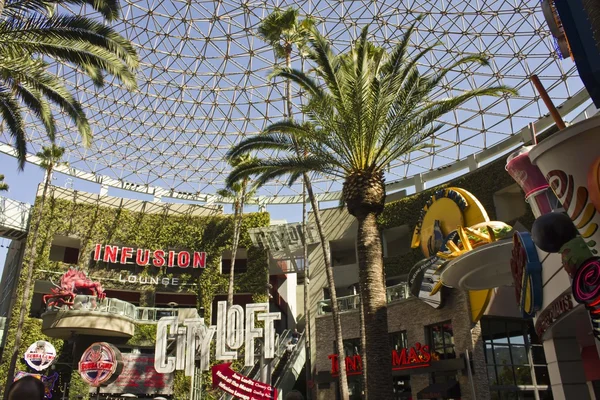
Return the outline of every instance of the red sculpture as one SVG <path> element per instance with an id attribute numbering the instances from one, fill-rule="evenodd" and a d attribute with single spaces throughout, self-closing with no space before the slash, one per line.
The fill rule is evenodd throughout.
<path id="1" fill-rule="evenodd" d="M 86 276 L 85 273 L 74 268 L 70 268 L 65 274 L 63 274 L 58 285 L 54 284 L 57 288 L 52 288 L 52 293 L 42 297 L 44 302 L 48 307 L 65 305 L 72 306 L 76 295 L 91 295 L 95 296 L 99 299 L 104 299 L 106 295 L 100 283 L 93 281 Z"/>

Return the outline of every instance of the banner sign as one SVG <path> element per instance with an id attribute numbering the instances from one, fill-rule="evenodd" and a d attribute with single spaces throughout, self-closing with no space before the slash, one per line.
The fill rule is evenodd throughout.
<path id="1" fill-rule="evenodd" d="M 291 259 L 293 254 L 303 249 L 302 230 L 302 223 L 289 223 L 291 224 L 272 225 L 267 227 L 255 228 L 248 231 L 253 245 L 262 246 L 270 251 L 271 255 L 274 259 L 282 260 Z M 306 224 L 306 238 L 307 244 L 315 244 L 320 242 L 317 230 L 315 226 L 311 224 Z"/>
<path id="2" fill-rule="evenodd" d="M 51 375 L 46 376 L 39 373 L 29 373 L 20 371 L 15 375 L 14 382 L 27 376 L 32 376 L 37 379 L 41 380 L 44 385 L 44 398 L 49 399 L 53 397 L 52 393 L 54 389 L 55 383 L 57 382 L 59 375 L 56 371 Z"/>
<path id="3" fill-rule="evenodd" d="M 49 367 L 54 361 L 56 357 L 56 351 L 53 345 L 46 341 L 41 340 L 36 342 L 29 346 L 24 355 L 24 359 L 28 366 L 37 371 L 41 371 Z"/>
<path id="4" fill-rule="evenodd" d="M 186 376 L 193 376 L 195 367 L 194 362 L 199 348 L 200 364 L 201 370 L 205 371 L 209 370 L 211 342 L 216 335 L 215 351 L 217 360 L 223 361 L 237 359 L 237 350 L 244 346 L 245 366 L 253 366 L 255 362 L 255 339 L 264 337 L 264 346 L 262 350 L 266 359 L 274 358 L 275 348 L 275 334 L 274 321 L 281 319 L 281 312 L 268 312 L 270 303 L 255 303 L 247 304 L 245 310 L 239 305 L 234 305 L 227 310 L 227 301 L 220 301 L 217 305 L 217 325 L 206 326 L 203 318 L 197 318 L 185 319 L 184 326 L 180 327 L 177 317 L 163 317 L 158 321 L 155 351 L 155 369 L 160 373 L 170 373 L 176 370 L 184 370 Z M 175 337 L 176 345 L 176 356 L 167 356 L 168 337 Z M 256 326 L 255 321 L 264 321 L 264 328 Z"/>
<path id="5" fill-rule="evenodd" d="M 104 342 L 98 342 L 93 344 L 84 351 L 80 360 L 78 369 L 83 380 L 93 387 L 105 386 L 117 379 L 123 368 L 122 356 L 119 350 L 112 344 Z"/>
<path id="6" fill-rule="evenodd" d="M 173 374 L 162 374 L 157 372 L 154 367 L 154 356 L 143 355 L 139 354 L 130 354 L 126 353 L 122 354 L 123 370 L 114 382 L 101 389 L 101 393 L 120 393 L 143 394 L 150 394 L 173 395 Z"/>
<path id="7" fill-rule="evenodd" d="M 392 370 L 398 371 L 399 370 L 430 367 L 431 355 L 429 346 L 417 342 L 413 347 L 400 349 L 400 351 L 392 350 Z M 358 375 L 362 374 L 362 361 L 361 357 L 359 354 L 346 357 L 345 363 L 347 375 Z M 338 354 L 331 354 L 327 357 L 331 360 L 331 376 L 339 376 L 339 367 Z"/>
<path id="8" fill-rule="evenodd" d="M 510 263 L 514 282 L 517 303 L 521 311 L 523 318 L 533 318 L 542 305 L 542 266 L 537 253 L 537 249 L 529 233 L 525 232 L 515 232 L 513 239 L 513 246 L 512 255 Z"/>
<path id="9" fill-rule="evenodd" d="M 430 294 L 439 281 L 439 274 L 435 273 L 449 261 L 443 260 L 436 256 L 435 256 L 419 262 L 409 271 L 408 282 L 410 289 L 412 295 L 418 298 L 433 308 L 438 308 L 442 307 L 442 294 L 440 289 L 432 295 Z"/>
<path id="10" fill-rule="evenodd" d="M 218 388 L 238 399 L 249 400 L 277 400 L 277 391 L 274 387 L 258 381 L 253 380 L 237 373 L 230 368 L 230 362 L 212 366 L 212 376 L 213 388 Z"/>
<path id="11" fill-rule="evenodd" d="M 193 268 L 206 268 L 206 253 L 204 252 L 170 251 L 160 250 L 135 249 L 131 247 L 124 247 L 96 244 L 94 250 L 93 257 L 94 261 L 101 261 L 106 263 L 121 264 L 129 264 L 134 263 L 140 266 L 152 265 L 159 268 L 164 266 L 171 267 L 187 268 L 190 266 Z"/>

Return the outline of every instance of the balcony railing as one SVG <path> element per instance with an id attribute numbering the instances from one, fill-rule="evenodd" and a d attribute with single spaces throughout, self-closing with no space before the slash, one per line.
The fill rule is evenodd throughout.
<path id="1" fill-rule="evenodd" d="M 102 312 L 127 317 L 138 323 L 155 323 L 161 318 L 167 316 L 178 316 L 178 309 L 174 308 L 164 308 L 138 307 L 132 304 L 122 300 L 111 298 L 106 298 L 99 300 L 96 296 L 88 295 L 76 295 L 72 309 L 65 305 L 61 306 L 53 306 L 48 308 L 48 311 L 58 311 L 63 310 Z"/>
<path id="2" fill-rule="evenodd" d="M 388 287 L 386 290 L 387 303 L 391 303 L 400 300 L 405 300 L 410 296 L 410 292 L 407 282 Z M 359 294 L 341 297 L 337 297 L 338 309 L 341 312 L 345 312 L 358 309 L 360 305 L 360 297 Z M 318 315 L 323 315 L 331 312 L 331 300 L 327 299 L 319 302 L 318 307 Z"/>

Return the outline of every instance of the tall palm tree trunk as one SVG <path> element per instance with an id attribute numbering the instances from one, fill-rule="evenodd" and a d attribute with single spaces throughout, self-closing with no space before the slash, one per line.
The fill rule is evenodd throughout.
<path id="1" fill-rule="evenodd" d="M 228 307 L 231 307 L 233 304 L 234 286 L 234 272 L 237 250 L 238 250 L 243 213 L 245 190 L 245 188 L 243 184 L 241 194 L 241 199 L 234 201 L 234 227 L 232 249 L 230 269 L 229 278 L 228 295 L 227 300 Z"/>
<path id="2" fill-rule="evenodd" d="M 360 305 L 359 309 L 360 325 L 360 343 L 361 349 L 360 356 L 361 354 L 362 374 L 362 380 L 363 398 L 368 399 L 367 385 L 368 379 L 367 357 L 366 354 L 366 343 L 365 320 L 365 312 L 364 303 L 362 297 L 362 291 L 359 287 L 359 295 Z"/>
<path id="3" fill-rule="evenodd" d="M 392 364 L 389 342 L 386 291 L 384 280 L 384 269 L 382 255 L 382 247 L 380 235 L 376 220 L 377 216 L 375 212 L 369 212 L 364 215 L 357 216 L 358 222 L 357 245 L 360 287 L 364 310 L 364 324 L 366 336 L 366 360 L 370 371 L 367 381 L 367 391 L 371 399 L 391 399 L 393 388 L 391 368 Z"/>
<path id="4" fill-rule="evenodd" d="M 310 178 L 307 173 L 303 173 L 303 180 L 312 208 L 314 217 L 321 243 L 331 303 L 332 317 L 333 319 L 339 365 L 339 388 L 341 400 L 348 400 L 349 396 L 347 376 L 345 365 L 345 356 L 343 344 L 343 335 L 338 307 L 336 290 L 331 263 L 329 243 L 324 233 L 321 221 L 319 206 L 314 194 Z M 286 94 L 288 118 L 292 118 L 291 82 L 287 79 L 286 84 Z M 291 45 L 286 53 L 286 66 L 291 69 Z M 295 137 L 292 137 L 296 153 L 300 156 L 302 153 L 299 145 Z"/>
<path id="5" fill-rule="evenodd" d="M 343 400 L 348 400 L 349 396 L 347 376 L 345 364 L 345 354 L 343 344 L 343 337 L 340 316 L 338 308 L 337 297 L 331 263 L 330 250 L 330 246 L 324 233 L 321 221 L 319 206 L 316 200 L 308 174 L 304 173 L 304 180 L 307 190 L 308 196 L 312 206 L 315 223 L 321 242 L 321 246 L 325 265 L 325 269 L 330 295 L 332 315 L 334 326 L 339 365 L 339 384 L 340 398 Z"/>
<path id="6" fill-rule="evenodd" d="M 7 375 L 7 380 L 4 398 L 7 398 L 8 390 L 12 382 L 14 375 L 17 361 L 19 357 L 21 341 L 24 325 L 26 315 L 29 309 L 31 293 L 32 280 L 34 267 L 37 254 L 37 242 L 39 230 L 43 214 L 47 191 L 51 180 L 52 168 L 49 168 L 46 172 L 44 187 L 38 211 L 31 235 L 32 235 L 29 256 L 29 260 L 26 273 L 26 279 L 24 285 L 23 294 L 21 298 L 20 313 L 16 332 L 14 346 L 12 350 L 11 359 Z"/>
<path id="7" fill-rule="evenodd" d="M 310 336 L 311 332 L 310 327 L 310 306 L 309 277 L 308 254 L 307 233 L 307 215 L 306 192 L 306 186 L 303 181 L 302 200 L 303 209 L 302 207 L 302 232 L 304 240 L 303 247 L 303 255 L 304 277 L 303 287 L 304 297 L 304 311 L 305 327 L 304 331 L 305 343 L 306 363 L 305 367 L 306 371 L 306 379 L 307 389 L 306 387 L 307 400 L 310 400 L 312 396 L 311 389 L 308 384 L 312 379 L 312 370 L 310 354 L 311 350 L 311 345 Z"/>

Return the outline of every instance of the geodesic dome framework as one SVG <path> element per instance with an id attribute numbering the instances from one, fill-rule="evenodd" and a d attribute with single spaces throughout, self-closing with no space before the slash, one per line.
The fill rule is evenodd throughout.
<path id="1" fill-rule="evenodd" d="M 82 148 L 76 131 L 64 118 L 59 123 L 59 144 L 67 148 L 69 167 L 62 172 L 103 184 L 163 196 L 180 197 L 203 201 L 214 201 L 214 193 L 223 186 L 229 167 L 223 158 L 228 149 L 243 137 L 256 134 L 268 123 L 276 121 L 282 117 L 284 84 L 266 79 L 277 60 L 271 48 L 255 35 L 261 20 L 275 8 L 297 7 L 302 15 L 313 17 L 338 51 L 346 50 L 365 24 L 370 24 L 371 37 L 381 46 L 392 47 L 418 15 L 424 14 L 411 43 L 415 50 L 439 40 L 442 44 L 419 66 L 424 70 L 446 65 L 457 57 L 470 53 L 482 53 L 490 58 L 490 67 L 474 65 L 471 69 L 452 72 L 439 88 L 436 96 L 443 97 L 484 85 L 503 84 L 517 88 L 520 95 L 510 98 L 485 98 L 471 101 L 441 119 L 447 124 L 432 140 L 437 148 L 416 152 L 394 162 L 386 176 L 392 190 L 414 185 L 418 191 L 423 175 L 429 180 L 493 156 L 519 143 L 524 129 L 548 112 L 529 81 L 531 73 L 539 76 L 556 104 L 564 104 L 564 109 L 573 109 L 586 99 L 574 63 L 559 58 L 537 0 L 480 0 L 336 1 L 318 0 L 291 2 L 286 1 L 178 0 L 122 0 L 122 18 L 115 27 L 136 45 L 141 61 L 137 90 L 129 93 L 114 81 L 98 91 L 90 81 L 67 65 L 55 64 L 56 72 L 63 77 L 85 106 L 94 132 L 93 145 L 88 149 Z M 298 202 L 300 187 L 288 187 L 282 182 L 273 182 L 259 191 L 263 203 Z M 316 176 L 314 181 L 315 190 L 325 199 L 335 199 L 342 184 L 326 176 Z M 41 125 L 29 115 L 30 154 L 35 154 L 47 141 Z M 0 151 L 11 153 L 11 140 L 6 132 L 0 135 Z M 298 118 L 302 96 L 294 92 L 295 112 Z M 91 13 L 88 9 L 73 9 L 79 13 Z M 300 58 L 296 56 L 293 62 L 300 67 Z"/>

